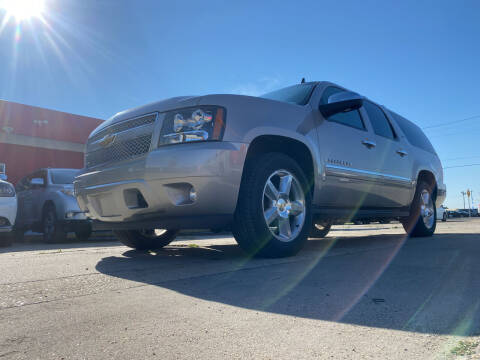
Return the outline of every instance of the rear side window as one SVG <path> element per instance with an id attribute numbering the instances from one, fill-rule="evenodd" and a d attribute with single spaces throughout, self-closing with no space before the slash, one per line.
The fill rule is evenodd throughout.
<path id="1" fill-rule="evenodd" d="M 386 117 L 382 109 L 376 105 L 368 101 L 364 101 L 364 107 L 367 113 L 373 128 L 376 135 L 379 135 L 391 139 L 395 139 L 396 137 L 394 132 L 390 123 Z"/>
<path id="2" fill-rule="evenodd" d="M 366 130 L 364 124 L 360 114 L 358 110 L 342 113 L 338 113 L 328 117 L 328 121 L 332 121 L 355 128 L 362 130 Z M 341 89 L 336 87 L 328 87 L 324 91 L 320 100 L 320 104 L 328 104 L 328 98 L 332 95 L 336 93 L 345 91 Z"/>
<path id="3" fill-rule="evenodd" d="M 430 142 L 426 136 L 423 132 L 417 125 L 397 114 L 393 112 L 390 112 L 400 128 L 402 130 L 410 144 L 433 154 L 436 154 L 435 150 Z"/>

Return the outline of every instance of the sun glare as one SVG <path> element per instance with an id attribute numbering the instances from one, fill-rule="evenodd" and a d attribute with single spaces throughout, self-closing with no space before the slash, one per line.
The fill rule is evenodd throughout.
<path id="1" fill-rule="evenodd" d="M 0 9 L 5 11 L 7 17 L 12 17 L 19 21 L 26 20 L 30 19 L 34 17 L 41 17 L 45 7 L 45 0 L 0 0 Z"/>

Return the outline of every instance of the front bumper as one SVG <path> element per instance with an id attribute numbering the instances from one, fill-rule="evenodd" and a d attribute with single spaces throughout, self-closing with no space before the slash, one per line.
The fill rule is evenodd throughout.
<path id="1" fill-rule="evenodd" d="M 139 228 L 156 225 L 171 228 L 209 228 L 229 221 L 235 210 L 245 157 L 247 148 L 246 144 L 225 142 L 202 142 L 181 144 L 161 147 L 151 152 L 146 157 L 121 162 L 111 166 L 87 170 L 75 179 L 75 192 L 79 206 L 90 218 L 103 223 L 103 228 Z"/>
<path id="2" fill-rule="evenodd" d="M 17 197 L 0 197 L 0 218 L 6 219 L 8 223 L 0 226 L 0 232 L 7 232 L 11 231 L 15 222 L 17 210 Z"/>

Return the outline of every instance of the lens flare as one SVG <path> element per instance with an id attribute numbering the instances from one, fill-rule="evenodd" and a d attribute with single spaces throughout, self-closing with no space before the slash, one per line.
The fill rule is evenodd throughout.
<path id="1" fill-rule="evenodd" d="M 7 18 L 13 17 L 18 21 L 26 20 L 30 19 L 34 17 L 41 17 L 45 9 L 45 0 L 0 0 L 0 9 L 5 10 Z"/>

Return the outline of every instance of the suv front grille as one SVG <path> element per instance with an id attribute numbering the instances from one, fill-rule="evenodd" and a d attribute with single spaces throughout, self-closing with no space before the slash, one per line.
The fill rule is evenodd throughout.
<path id="1" fill-rule="evenodd" d="M 101 139 L 108 134 L 114 134 L 122 132 L 127 130 L 154 123 L 156 119 L 156 114 L 148 115 L 121 122 L 110 126 L 102 130 L 96 134 L 92 137 L 88 139 L 88 143 L 91 143 Z"/>
<path id="2" fill-rule="evenodd" d="M 114 144 L 107 148 L 90 152 L 86 154 L 86 164 L 87 168 L 106 163 L 115 162 L 144 154 L 148 152 L 151 144 L 151 134 Z"/>
<path id="3" fill-rule="evenodd" d="M 147 153 L 150 149 L 157 114 L 151 114 L 124 121 L 110 126 L 100 131 L 99 133 L 88 139 L 85 157 L 85 167 L 89 168 L 108 163 L 112 163 L 140 156 Z M 112 143 L 104 143 L 103 138 L 108 139 L 109 135 L 113 137 Z"/>

